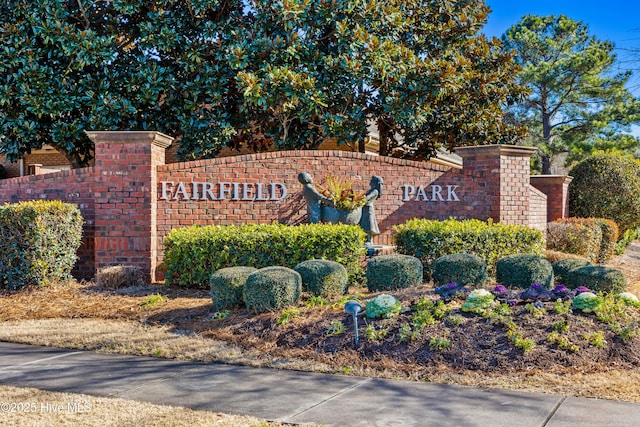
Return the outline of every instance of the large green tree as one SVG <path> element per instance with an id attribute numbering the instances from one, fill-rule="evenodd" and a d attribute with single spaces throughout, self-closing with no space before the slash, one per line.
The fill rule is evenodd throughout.
<path id="1" fill-rule="evenodd" d="M 382 154 L 396 154 L 415 158 L 430 157 L 438 147 L 514 142 L 522 130 L 502 120 L 501 107 L 520 98 L 523 90 L 515 81 L 517 69 L 510 56 L 499 49 L 499 42 L 478 34 L 487 17 L 488 7 L 478 1 L 278 0 L 110 0 L 13 0 L 0 4 L 0 153 L 13 160 L 45 144 L 51 144 L 76 166 L 83 166 L 92 158 L 92 147 L 84 130 L 158 130 L 179 137 L 182 159 L 214 157 L 222 147 L 248 145 L 257 150 L 273 144 L 278 148 L 315 148 L 326 138 L 363 145 L 370 122 L 378 125 Z"/>
<path id="2" fill-rule="evenodd" d="M 271 137 L 279 147 L 315 147 L 327 137 L 335 138 L 339 143 L 362 143 L 367 135 L 367 125 L 374 122 L 380 137 L 380 154 L 424 158 L 432 156 L 438 147 L 452 148 L 456 146 L 515 142 L 522 130 L 503 122 L 501 107 L 522 97 L 523 88 L 516 84 L 517 69 L 508 53 L 502 53 L 497 39 L 490 41 L 478 33 L 485 22 L 489 10 L 483 2 L 474 1 L 338 0 L 327 1 L 293 0 L 284 1 L 253 0 L 251 4 L 249 25 L 238 31 L 238 39 L 232 50 L 236 56 L 239 86 L 244 95 L 240 108 L 247 116 L 247 123 L 261 123 L 260 130 Z"/>
<path id="3" fill-rule="evenodd" d="M 530 95 L 523 101 L 508 108 L 508 115 L 514 122 L 528 126 L 530 142 L 539 148 L 542 174 L 550 174 L 554 158 L 564 153 L 576 156 L 588 154 L 598 149 L 635 149 L 639 144 L 638 138 L 623 134 L 630 130 L 629 125 L 640 120 L 640 103 L 625 87 L 630 77 L 630 72 L 616 72 L 613 67 L 616 60 L 613 44 L 590 35 L 587 25 L 564 16 L 542 16 L 526 15 L 502 36 L 504 52 L 515 51 L 515 59 L 523 67 L 519 76 L 520 82 L 531 89 Z"/>

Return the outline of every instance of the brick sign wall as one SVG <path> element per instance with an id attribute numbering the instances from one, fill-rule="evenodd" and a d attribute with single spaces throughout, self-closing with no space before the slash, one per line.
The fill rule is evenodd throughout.
<path id="1" fill-rule="evenodd" d="M 538 190 L 530 185 L 529 161 L 533 148 L 507 146 L 486 146 L 462 148 L 456 151 L 463 159 L 463 170 L 427 162 L 417 162 L 342 151 L 301 151 L 266 153 L 165 165 L 165 150 L 173 139 L 155 132 L 89 132 L 95 144 L 96 162 L 91 168 L 0 181 L 0 200 L 7 202 L 36 199 L 57 199 L 78 204 L 86 221 L 80 262 L 76 272 L 79 277 L 92 277 L 97 268 L 108 265 L 123 264 L 140 266 L 151 278 L 160 278 L 155 268 L 163 259 L 163 239 L 171 229 L 195 225 L 281 222 L 287 224 L 298 224 L 306 221 L 306 209 L 297 175 L 308 171 L 318 183 L 329 173 L 354 180 L 355 190 L 366 191 L 372 175 L 384 178 L 383 194 L 374 204 L 382 235 L 373 238 L 375 243 L 392 244 L 393 226 L 415 217 L 436 219 L 457 218 L 476 218 L 545 228 L 548 194 L 567 191 L 564 183 L 545 182 Z M 565 196 L 554 195 L 554 200 L 566 200 Z"/>

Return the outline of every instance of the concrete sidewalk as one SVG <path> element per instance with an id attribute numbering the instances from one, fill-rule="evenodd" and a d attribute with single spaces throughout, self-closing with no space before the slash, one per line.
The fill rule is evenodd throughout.
<path id="1" fill-rule="evenodd" d="M 0 384 L 29 387 L 46 390 L 114 397 L 234 414 L 250 415 L 269 420 L 291 423 L 315 423 L 330 426 L 488 426 L 496 427 L 535 426 L 561 427 L 614 426 L 640 426 L 640 405 L 628 403 L 542 394 L 495 390 L 394 380 L 377 379 L 225 365 L 182 362 L 170 360 L 57 349 L 0 342 Z"/>

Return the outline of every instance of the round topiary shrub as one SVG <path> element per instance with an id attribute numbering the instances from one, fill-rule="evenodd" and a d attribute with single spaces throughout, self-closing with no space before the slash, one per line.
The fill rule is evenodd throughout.
<path id="1" fill-rule="evenodd" d="M 603 154 L 590 157 L 577 164 L 569 173 L 574 178 L 569 187 L 569 210 L 571 216 L 584 217 L 608 218 L 616 222 L 621 233 L 640 226 L 640 165 L 631 159 L 612 154 Z"/>
<path id="2" fill-rule="evenodd" d="M 367 288 L 372 292 L 401 289 L 422 284 L 423 272 L 423 267 L 421 261 L 417 258 L 409 255 L 394 254 L 375 257 L 368 262 L 366 270 Z"/>
<path id="3" fill-rule="evenodd" d="M 236 266 L 221 269 L 212 274 L 209 282 L 214 310 L 219 310 L 241 304 L 243 301 L 243 288 L 248 276 L 257 270 L 255 267 Z"/>
<path id="4" fill-rule="evenodd" d="M 573 270 L 586 266 L 591 265 L 590 262 L 585 259 L 573 258 L 568 258 L 557 261 L 552 264 L 553 271 L 555 278 L 555 282 L 564 284 L 569 287 L 566 282 L 567 281 L 568 273 Z"/>
<path id="5" fill-rule="evenodd" d="M 460 253 L 442 256 L 435 260 L 432 277 L 436 286 L 440 286 L 449 283 L 454 283 L 460 286 L 474 285 L 479 286 L 485 283 L 487 279 L 487 265 L 485 261 L 478 256 L 473 254 Z"/>
<path id="6" fill-rule="evenodd" d="M 595 292 L 600 291 L 610 293 L 620 293 L 626 291 L 626 279 L 622 272 L 618 270 L 609 267 L 589 265 L 569 271 L 566 278 L 566 286 L 573 289 L 578 287 L 583 286 Z"/>
<path id="7" fill-rule="evenodd" d="M 263 268 L 256 271 L 248 276 L 243 288 L 243 297 L 247 310 L 254 313 L 260 313 L 272 311 L 276 311 L 285 307 L 296 304 L 299 300 L 302 288 L 302 279 L 299 273 L 289 268 L 276 266 Z"/>
<path id="8" fill-rule="evenodd" d="M 547 289 L 551 288 L 553 284 L 553 269 L 551 264 L 545 258 L 531 254 L 517 254 L 504 257 L 497 262 L 496 267 L 496 280 L 500 283 L 507 287 L 514 287 L 523 289 L 527 289 L 534 283 L 538 283 L 542 285 Z"/>
<path id="9" fill-rule="evenodd" d="M 318 259 L 312 259 L 300 263 L 293 268 L 301 275 L 303 290 L 310 292 L 314 296 L 330 297 L 343 295 L 348 290 L 348 274 L 345 267 L 339 263 L 334 261 Z"/>

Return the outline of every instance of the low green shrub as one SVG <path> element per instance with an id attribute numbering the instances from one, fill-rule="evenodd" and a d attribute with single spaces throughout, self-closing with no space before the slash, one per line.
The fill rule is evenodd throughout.
<path id="1" fill-rule="evenodd" d="M 523 289 L 527 289 L 534 283 L 540 284 L 547 289 L 551 289 L 553 282 L 553 269 L 551 264 L 543 257 L 531 254 L 518 254 L 506 256 L 497 261 L 496 268 L 496 281 L 507 287 L 514 287 Z"/>
<path id="2" fill-rule="evenodd" d="M 635 240 L 640 238 L 640 227 L 636 228 L 627 230 L 620 235 L 616 247 L 616 254 L 619 255 L 624 253 L 629 245 Z"/>
<path id="3" fill-rule="evenodd" d="M 567 276 L 570 271 L 586 266 L 591 265 L 590 262 L 584 259 L 576 258 L 569 258 L 560 260 L 552 264 L 553 271 L 555 278 L 555 283 L 561 283 L 566 285 Z"/>
<path id="4" fill-rule="evenodd" d="M 421 260 L 424 266 L 424 270 L 427 275 L 433 270 L 433 264 L 437 258 L 446 255 L 458 253 L 474 254 L 482 258 L 486 262 L 489 276 L 494 274 L 496 261 L 506 255 L 522 253 L 530 253 L 543 256 L 545 248 L 545 238 L 541 230 L 519 225 L 495 224 L 490 220 L 486 222 L 474 219 L 460 221 L 451 219 L 443 221 L 420 219 L 412 219 L 401 225 L 395 227 L 396 233 L 394 237 L 398 252 L 404 254 L 415 256 Z"/>
<path id="5" fill-rule="evenodd" d="M 251 224 L 238 226 L 214 226 L 181 228 L 172 230 L 165 238 L 165 279 L 167 284 L 188 287 L 203 287 L 208 284 L 210 272 L 233 266 L 251 266 L 257 268 L 272 266 L 283 266 L 292 268 L 303 261 L 311 259 L 326 259 L 335 261 L 346 267 L 351 284 L 362 279 L 364 272 L 360 263 L 365 254 L 364 243 L 366 235 L 360 227 L 340 224 L 308 224 L 296 226 L 289 226 L 281 224 L 255 225 Z"/>
<path id="6" fill-rule="evenodd" d="M 620 293 L 626 291 L 626 279 L 622 272 L 613 268 L 602 266 L 593 266 L 589 265 L 569 271 L 566 276 L 566 286 L 573 289 L 583 286 L 593 291 L 611 293 Z"/>
<path id="7" fill-rule="evenodd" d="M 619 230 L 617 224 L 613 220 L 602 218 L 589 218 L 592 220 L 600 227 L 602 234 L 600 249 L 597 260 L 598 263 L 605 263 L 614 257 L 616 252 L 616 248 L 619 236 Z"/>
<path id="8" fill-rule="evenodd" d="M 213 307 L 216 311 L 238 305 L 243 302 L 243 291 L 244 285 L 249 275 L 257 271 L 255 267 L 239 266 L 234 267 L 229 267 L 218 270 L 211 275 L 210 282 L 210 292 L 212 297 Z"/>
<path id="9" fill-rule="evenodd" d="M 587 258 L 592 262 L 597 262 L 603 238 L 602 233 L 602 229 L 595 221 L 585 218 L 564 218 L 548 224 L 547 231 L 547 249 L 574 254 Z"/>
<path id="10" fill-rule="evenodd" d="M 286 267 L 275 266 L 260 269 L 252 273 L 248 276 L 243 288 L 243 299 L 248 311 L 254 313 L 260 313 L 279 310 L 286 307 L 296 304 L 299 300 L 302 289 L 302 279 L 299 273 Z"/>
<path id="11" fill-rule="evenodd" d="M 327 260 L 313 259 L 304 261 L 293 268 L 301 275 L 302 279 L 303 290 L 309 292 L 315 296 L 329 297 L 340 296 L 346 293 L 348 289 L 348 275 L 346 269 L 340 264 L 334 261 Z"/>
<path id="12" fill-rule="evenodd" d="M 469 285 L 480 286 L 486 282 L 487 278 L 487 266 L 485 261 L 477 255 L 471 254 L 451 254 L 440 257 L 435 260 L 432 276 L 436 286 L 440 286 L 449 283 L 454 283 L 460 286 L 465 286 Z"/>
<path id="13" fill-rule="evenodd" d="M 367 262 L 366 272 L 367 286 L 370 292 L 374 292 L 386 290 L 395 290 L 419 285 L 423 283 L 423 266 L 419 259 L 408 255 L 393 254 L 375 257 Z"/>
<path id="14" fill-rule="evenodd" d="M 29 285 L 42 286 L 52 282 L 70 280 L 71 271 L 77 259 L 77 251 L 81 243 L 83 219 L 77 206 L 59 201 L 31 201 L 0 206 L 0 276 L 0 284 L 12 289 L 18 289 Z"/>

